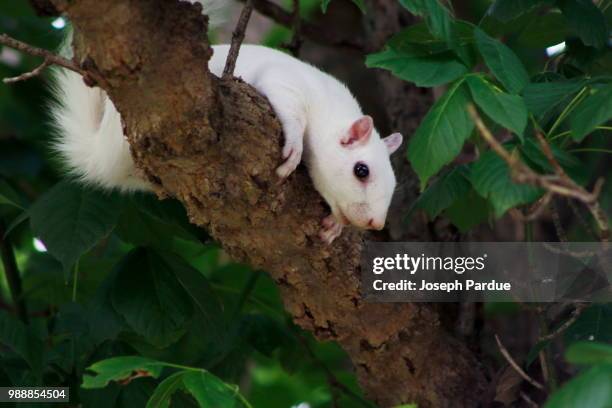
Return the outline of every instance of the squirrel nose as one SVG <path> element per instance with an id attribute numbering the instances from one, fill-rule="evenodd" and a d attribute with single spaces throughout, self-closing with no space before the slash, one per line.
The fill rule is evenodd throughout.
<path id="1" fill-rule="evenodd" d="M 384 222 L 378 222 L 371 218 L 368 223 L 368 227 L 369 229 L 382 230 L 384 227 Z"/>

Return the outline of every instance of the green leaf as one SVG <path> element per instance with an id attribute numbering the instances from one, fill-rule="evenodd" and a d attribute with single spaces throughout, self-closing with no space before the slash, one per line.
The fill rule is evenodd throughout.
<path id="1" fill-rule="evenodd" d="M 121 211 L 115 231 L 122 241 L 138 246 L 151 246 L 161 248 L 166 248 L 171 247 L 174 238 L 180 236 L 181 230 L 176 223 L 166 223 L 144 212 L 138 204 L 129 200 Z"/>
<path id="2" fill-rule="evenodd" d="M 504 86 L 510 93 L 519 93 L 529 82 L 529 77 L 522 63 L 513 51 L 504 44 L 497 40 L 489 36 L 482 30 L 475 28 L 475 34 L 476 44 L 486 64 L 493 74 Z"/>
<path id="3" fill-rule="evenodd" d="M 185 374 L 183 380 L 185 387 L 193 396 L 202 408 L 212 407 L 219 408 L 234 408 L 239 401 L 241 406 L 251 407 L 240 395 L 236 386 L 228 385 L 220 379 L 207 371 L 193 371 Z"/>
<path id="4" fill-rule="evenodd" d="M 464 233 L 487 220 L 490 212 L 488 202 L 482 197 L 471 187 L 467 193 L 460 197 L 448 208 L 444 211 L 444 215 L 449 218 L 452 224 L 456 226 L 462 233 Z"/>
<path id="5" fill-rule="evenodd" d="M 522 30 L 517 39 L 517 43 L 523 46 L 531 48 L 542 49 L 561 43 L 568 36 L 569 32 L 568 22 L 564 15 L 557 11 L 551 11 L 544 15 L 538 16 L 530 21 L 524 29 Z"/>
<path id="6" fill-rule="evenodd" d="M 412 47 L 405 47 L 401 49 L 394 49 L 390 48 L 378 53 L 368 55 L 366 59 L 366 66 L 371 68 L 375 67 L 389 70 L 397 77 L 406 81 L 412 82 L 421 87 L 431 87 L 441 85 L 447 83 L 456 79 L 468 72 L 467 67 L 455 58 L 453 54 L 449 52 L 432 55 L 426 55 Z"/>
<path id="7" fill-rule="evenodd" d="M 526 138 L 523 144 L 519 148 L 521 153 L 528 162 L 528 164 L 533 165 L 537 169 L 543 172 L 553 172 L 553 169 L 549 161 L 544 154 L 539 144 L 535 138 L 530 136 Z M 560 165 L 572 176 L 581 165 L 581 162 L 576 158 L 553 143 L 550 143 L 551 149 L 555 158 Z"/>
<path id="8" fill-rule="evenodd" d="M 185 328 L 193 312 L 192 305 L 188 296 L 175 277 L 176 266 L 173 262 L 149 249 L 137 249 L 130 252 L 121 262 L 118 266 L 117 276 L 114 282 L 111 294 L 111 299 L 113 307 L 133 330 L 158 348 L 163 348 L 177 341 L 185 332 Z"/>
<path id="9" fill-rule="evenodd" d="M 576 107 L 570 116 L 570 124 L 572 133 L 572 137 L 577 143 L 581 141 L 598 126 L 603 124 L 612 119 L 612 84 L 611 84 L 595 91 Z"/>
<path id="10" fill-rule="evenodd" d="M 226 325 L 221 305 L 217 297 L 205 276 L 178 257 L 162 254 L 168 264 L 172 265 L 173 273 L 178 282 L 191 300 L 196 312 L 194 318 L 198 319 L 197 323 L 201 326 L 205 326 L 208 332 L 220 343 L 224 342 L 224 335 L 226 331 Z"/>
<path id="11" fill-rule="evenodd" d="M 55 186 L 34 203 L 30 209 L 30 222 L 34 235 L 42 240 L 51 254 L 63 264 L 65 270 L 69 270 L 80 256 L 92 249 L 98 242 L 112 231 L 117 221 L 120 205 L 120 199 L 115 195 L 104 193 L 81 187 L 68 181 L 62 181 Z"/>
<path id="12" fill-rule="evenodd" d="M 43 357 L 44 345 L 42 341 L 30 328 L 26 326 L 20 321 L 13 316 L 0 309 L 0 344 L 11 350 L 25 360 L 35 374 L 40 376 L 43 366 Z"/>
<path id="13" fill-rule="evenodd" d="M 516 18 L 528 12 L 544 3 L 544 0 L 497 0 L 488 8 L 487 14 L 492 16 L 502 22 L 507 22 Z"/>
<path id="14" fill-rule="evenodd" d="M 13 206 L 20 209 L 26 209 L 28 205 L 24 198 L 10 186 L 10 184 L 5 181 L 0 179 L 0 205 L 5 204 Z"/>
<path id="15" fill-rule="evenodd" d="M 573 325 L 567 329 L 564 335 L 564 340 L 568 343 L 584 340 L 588 340 L 602 342 L 612 342 L 612 326 L 608 322 L 612 321 L 612 304 L 594 304 L 583 312 Z"/>
<path id="16" fill-rule="evenodd" d="M 470 60 L 470 56 L 473 52 L 469 43 L 473 41 L 472 28 L 466 24 L 457 24 L 461 37 L 455 40 L 452 47 L 445 41 L 433 37 L 421 23 L 410 27 L 393 36 L 388 42 L 386 49 L 378 53 L 368 55 L 366 59 L 366 66 L 387 69 L 394 73 L 398 77 L 407 81 L 413 82 L 417 85 L 429 87 L 444 84 L 460 77 L 468 71 L 467 67 L 456 58 L 455 51 Z"/>
<path id="17" fill-rule="evenodd" d="M 166 408 L 170 407 L 172 394 L 179 390 L 184 389 L 183 380 L 184 376 L 189 372 L 186 371 L 180 371 L 169 376 L 158 385 L 153 393 L 147 403 L 146 408 Z"/>
<path id="18" fill-rule="evenodd" d="M 541 351 L 545 349 L 551 342 L 550 340 L 541 340 L 536 343 L 529 351 L 526 357 L 525 358 L 525 367 L 529 367 L 539 356 Z"/>
<path id="19" fill-rule="evenodd" d="M 114 340 L 123 329 L 127 328 L 122 318 L 115 310 L 112 305 L 111 296 L 113 283 L 116 278 L 119 269 L 116 267 L 98 287 L 97 290 L 88 306 L 88 310 L 92 324 L 90 326 L 90 332 L 92 337 L 96 342 L 101 343 L 106 340 Z"/>
<path id="20" fill-rule="evenodd" d="M 163 369 L 164 363 L 143 357 L 137 356 L 123 356 L 108 359 L 97 362 L 87 368 L 96 375 L 84 374 L 82 388 L 102 388 L 108 385 L 109 381 L 125 381 L 134 377 L 149 377 L 158 378 Z"/>
<path id="21" fill-rule="evenodd" d="M 442 167 L 450 162 L 459 154 L 464 143 L 469 137 L 473 129 L 474 125 L 466 110 L 466 106 L 469 101 L 469 93 L 463 84 L 464 80 L 460 79 L 451 86 L 444 96 L 437 101 L 427 114 L 411 139 L 408 150 L 408 158 L 419 177 L 422 190 L 426 185 L 428 179 L 439 171 Z"/>
<path id="22" fill-rule="evenodd" d="M 596 364 L 603 363 L 612 364 L 612 346 L 608 344 L 593 342 L 582 341 L 573 344 L 569 346 L 566 352 L 566 358 L 568 362 L 575 364 L 595 365 Z"/>
<path id="23" fill-rule="evenodd" d="M 563 80 L 548 82 L 534 83 L 530 83 L 524 88 L 522 93 L 529 112 L 537 116 L 541 116 L 551 111 L 563 103 L 568 103 L 571 99 L 584 85 L 584 81 L 580 79 Z"/>
<path id="24" fill-rule="evenodd" d="M 365 0 L 351 0 L 360 10 L 363 14 L 366 14 L 366 7 Z"/>
<path id="25" fill-rule="evenodd" d="M 322 13 L 326 14 L 329 5 L 331 1 L 332 0 L 322 0 L 321 3 L 321 9 Z"/>
<path id="26" fill-rule="evenodd" d="M 612 366 L 603 364 L 595 366 L 564 384 L 563 387 L 553 394 L 544 406 L 546 408 L 609 408 L 612 404 Z"/>
<path id="27" fill-rule="evenodd" d="M 273 351 L 284 345 L 288 345 L 294 343 L 291 334 L 286 327 L 275 320 L 266 315 L 253 313 L 245 316 L 241 319 L 240 326 L 240 336 L 248 342 L 251 346 L 264 355 L 271 357 Z"/>
<path id="28" fill-rule="evenodd" d="M 26 209 L 13 219 L 7 227 L 5 232 L 4 233 L 4 238 L 8 237 L 13 230 L 18 226 L 25 221 L 30 218 L 30 212 Z"/>
<path id="29" fill-rule="evenodd" d="M 605 17 L 599 8 L 594 4 L 592 0 L 558 0 L 557 3 L 562 12 L 566 17 L 570 25 L 580 38 L 585 45 L 601 49 L 605 47 L 608 41 L 609 33 Z"/>
<path id="30" fill-rule="evenodd" d="M 471 67 L 476 63 L 476 54 L 474 37 L 473 32 L 474 26 L 470 23 L 463 21 L 457 20 L 452 22 L 452 26 L 454 34 L 450 42 L 444 39 L 438 38 L 431 34 L 426 24 L 422 22 L 410 25 L 392 37 L 387 43 L 388 47 L 395 50 L 402 50 L 406 49 L 411 50 L 413 54 L 423 57 L 446 53 L 449 58 L 449 52 L 454 52 L 466 66 Z"/>
<path id="31" fill-rule="evenodd" d="M 528 185 L 514 183 L 511 178 L 510 171 L 507 165 L 497 154 L 492 151 L 488 151 L 482 155 L 478 161 L 473 164 L 471 176 L 472 183 L 477 192 L 483 197 L 487 198 L 493 207 L 496 217 L 500 217 L 509 209 L 519 205 L 534 202 L 541 194 L 541 190 Z"/>
<path id="32" fill-rule="evenodd" d="M 430 31 L 435 37 L 443 39 L 449 42 L 451 41 L 453 36 L 452 23 L 452 17 L 449 10 L 437 0 L 400 0 L 400 3 L 413 14 L 425 17 L 425 20 Z"/>
<path id="33" fill-rule="evenodd" d="M 441 212 L 449 207 L 460 197 L 466 194 L 472 188 L 469 179 L 469 171 L 466 165 L 455 167 L 441 176 L 434 182 L 418 197 L 411 210 L 416 209 L 421 209 L 425 210 L 431 219 L 437 217 Z"/>
<path id="34" fill-rule="evenodd" d="M 511 130 L 523 140 L 523 133 L 527 124 L 528 115 L 526 106 L 521 96 L 507 94 L 498 90 L 483 78 L 479 76 L 470 76 L 467 79 L 474 101 L 485 114 L 494 121 L 504 127 Z"/>

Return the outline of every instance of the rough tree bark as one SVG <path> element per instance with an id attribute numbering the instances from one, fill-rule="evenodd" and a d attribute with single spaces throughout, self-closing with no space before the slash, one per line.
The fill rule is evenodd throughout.
<path id="1" fill-rule="evenodd" d="M 415 401 L 421 407 L 475 407 L 484 381 L 476 359 L 465 346 L 446 333 L 436 312 L 430 306 L 419 304 L 373 304 L 361 302 L 359 292 L 359 264 L 363 234 L 349 229 L 329 247 L 317 239 L 321 219 L 326 215 L 326 205 L 312 186 L 305 170 L 300 169 L 280 186 L 273 171 L 279 163 L 282 136 L 279 124 L 266 100 L 239 80 L 222 81 L 208 73 L 207 62 L 212 52 L 206 38 L 206 22 L 198 7 L 185 2 L 162 0 L 50 0 L 57 9 L 68 14 L 75 28 L 76 59 L 85 67 L 104 77 L 103 87 L 118 108 L 137 164 L 154 186 L 158 195 L 176 197 L 184 204 L 193 223 L 205 227 L 232 257 L 268 271 L 280 287 L 286 308 L 300 326 L 313 332 L 320 340 L 337 340 L 353 360 L 360 383 L 368 397 L 384 407 Z"/>

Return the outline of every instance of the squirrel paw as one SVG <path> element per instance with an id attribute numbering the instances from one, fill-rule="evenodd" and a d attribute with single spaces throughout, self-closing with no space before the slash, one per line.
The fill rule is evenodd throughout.
<path id="1" fill-rule="evenodd" d="M 303 148 L 301 140 L 297 141 L 288 141 L 284 146 L 282 152 L 282 156 L 285 160 L 283 164 L 279 166 L 276 170 L 276 174 L 282 179 L 284 179 L 290 175 L 296 168 L 299 164 L 301 160 Z"/>
<path id="2" fill-rule="evenodd" d="M 337 221 L 337 220 L 333 214 L 326 217 L 322 220 L 322 225 L 323 227 L 319 234 L 319 236 L 322 240 L 328 244 L 331 244 L 337 237 L 341 235 L 343 228 L 343 224 Z"/>

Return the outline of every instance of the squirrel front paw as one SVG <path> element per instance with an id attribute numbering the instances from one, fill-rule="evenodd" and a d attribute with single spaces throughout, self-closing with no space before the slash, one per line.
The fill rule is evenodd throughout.
<path id="1" fill-rule="evenodd" d="M 301 138 L 297 139 L 286 141 L 282 151 L 282 157 L 286 161 L 276 169 L 276 174 L 282 179 L 287 178 L 296 168 L 299 164 L 301 160 L 303 149 L 303 144 Z"/>
<path id="2" fill-rule="evenodd" d="M 339 222 L 333 214 L 331 214 L 323 219 L 322 222 L 323 227 L 319 234 L 319 236 L 322 240 L 328 244 L 331 244 L 337 237 L 341 235 L 343 228 L 343 224 Z"/>

